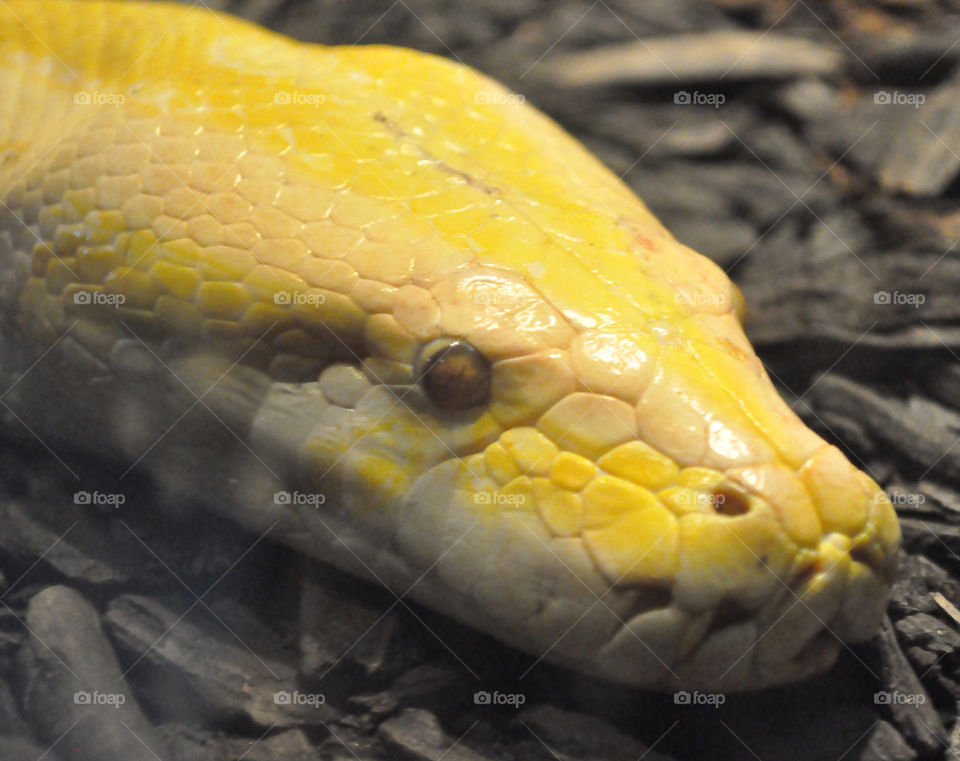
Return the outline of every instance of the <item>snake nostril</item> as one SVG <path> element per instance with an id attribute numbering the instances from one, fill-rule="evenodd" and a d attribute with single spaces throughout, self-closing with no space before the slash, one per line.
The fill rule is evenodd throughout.
<path id="1" fill-rule="evenodd" d="M 822 570 L 817 562 L 808 562 L 797 571 L 790 583 L 790 587 L 795 590 L 802 589 L 806 585 L 811 582 L 814 577 Z"/>
<path id="2" fill-rule="evenodd" d="M 886 564 L 886 559 L 881 549 L 878 545 L 869 543 L 855 545 L 850 549 L 849 554 L 851 560 L 861 563 L 875 570 L 882 569 Z"/>
<path id="3" fill-rule="evenodd" d="M 710 631 L 716 631 L 725 628 L 729 626 L 748 621 L 755 617 L 756 612 L 732 600 L 726 599 L 719 603 L 713 613 L 710 623 Z"/>
<path id="4" fill-rule="evenodd" d="M 714 489 L 712 493 L 712 502 L 717 513 L 730 516 L 742 515 L 748 512 L 750 508 L 748 497 L 746 494 L 732 486 L 721 486 Z"/>

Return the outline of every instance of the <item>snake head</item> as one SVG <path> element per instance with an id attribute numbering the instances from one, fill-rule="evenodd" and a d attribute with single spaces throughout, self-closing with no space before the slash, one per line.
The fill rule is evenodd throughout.
<path id="1" fill-rule="evenodd" d="M 431 90 L 428 100 L 405 88 L 402 100 L 420 105 L 375 116 L 383 131 L 430 169 L 429 191 L 409 203 L 431 229 L 397 277 L 388 314 L 374 316 L 366 344 L 369 390 L 337 424 L 337 435 L 323 434 L 307 448 L 325 478 L 340 478 L 338 493 L 359 495 L 392 558 L 401 558 L 409 594 L 526 651 L 604 678 L 650 688 L 754 689 L 810 676 L 828 668 L 845 645 L 869 638 L 880 621 L 895 571 L 900 532 L 890 502 L 878 485 L 801 422 L 780 397 L 742 330 L 743 298 L 719 267 L 675 240 L 633 195 L 555 125 L 482 76 L 427 56 L 393 61 L 414 80 L 446 81 L 448 66 L 457 91 Z M 482 103 L 454 114 L 466 91 L 487 93 Z M 437 376 L 422 369 L 446 360 L 450 345 L 458 358 Z"/>
<path id="2" fill-rule="evenodd" d="M 846 644 L 868 639 L 880 621 L 895 572 L 899 533 L 894 511 L 884 492 L 837 449 L 809 430 L 780 398 L 739 326 L 736 290 L 713 264 L 665 237 L 658 244 L 682 261 L 691 283 L 634 324 L 604 324 L 604 314 L 588 311 L 578 299 L 563 300 L 568 270 L 515 272 L 468 264 L 428 287 L 401 287 L 390 325 L 408 339 L 408 360 L 416 368 L 418 353 L 441 354 L 446 341 L 485 358 L 470 372 L 489 373 L 487 398 L 452 409 L 420 380 L 381 398 L 355 430 L 348 451 L 340 439 L 335 446 L 351 474 L 342 492 L 383 494 L 384 483 L 394 491 L 382 504 L 395 504 L 397 554 L 413 564 L 421 599 L 536 655 L 617 681 L 663 689 L 749 690 L 809 676 L 827 668 Z M 621 287 L 603 301 L 609 307 L 651 297 L 652 287 L 634 292 Z M 617 262 L 624 281 L 634 272 L 658 285 L 641 258 Z M 463 380 L 457 371 L 444 379 L 455 400 Z"/>
<path id="3" fill-rule="evenodd" d="M 527 652 L 604 678 L 650 688 L 755 689 L 826 670 L 846 644 L 868 638 L 879 622 L 893 577 L 899 534 L 892 506 L 878 486 L 802 423 L 779 396 L 741 328 L 742 298 L 724 273 L 710 261 L 677 242 L 630 192 L 552 123 L 481 76 L 430 57 L 351 51 L 338 64 L 388 84 L 363 92 L 349 129 L 376 149 L 333 183 L 324 162 L 302 150 L 285 160 L 280 196 L 315 197 L 329 236 L 312 239 L 306 293 L 342 276 L 347 281 L 290 310 L 326 346 L 330 329 L 352 354 L 323 368 L 318 384 L 328 404 L 296 453 L 301 476 L 338 506 L 317 529 L 315 515 L 302 518 L 327 548 L 317 554 L 377 579 Z M 491 93 L 491 97 L 463 108 L 464 93 Z M 317 115 L 294 113 L 315 129 Z"/>

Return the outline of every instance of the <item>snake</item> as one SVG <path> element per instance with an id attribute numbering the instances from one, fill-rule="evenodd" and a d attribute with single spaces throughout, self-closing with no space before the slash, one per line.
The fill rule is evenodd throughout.
<path id="1" fill-rule="evenodd" d="M 601 680 L 651 690 L 756 690 L 824 673 L 850 644 L 868 640 L 879 626 L 897 569 L 899 523 L 886 493 L 838 448 L 807 427 L 778 392 L 744 332 L 744 298 L 721 267 L 676 240 L 617 176 L 525 98 L 456 60 L 387 45 L 326 46 L 298 41 L 223 13 L 164 2 L 6 0 L 0 4 L 0 345 L 3 415 L 58 456 L 67 447 L 120 466 L 110 482 L 81 483 L 88 505 L 127 487 L 131 471 L 153 480 L 161 503 L 201 509 L 474 628 L 525 654 Z"/>

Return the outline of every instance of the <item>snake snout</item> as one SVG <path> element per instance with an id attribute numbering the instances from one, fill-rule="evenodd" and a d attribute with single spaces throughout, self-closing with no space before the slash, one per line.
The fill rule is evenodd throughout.
<path id="1" fill-rule="evenodd" d="M 713 513 L 704 509 L 681 516 L 678 566 L 673 581 L 671 617 L 701 626 L 698 637 L 671 665 L 670 684 L 729 691 L 812 676 L 830 667 L 845 644 L 863 641 L 872 636 L 883 614 L 896 567 L 899 532 L 893 508 L 885 493 L 868 477 L 856 469 L 835 447 L 826 445 L 798 469 L 777 463 L 730 470 L 721 483 L 700 485 L 700 492 L 712 498 Z"/>
<path id="2" fill-rule="evenodd" d="M 851 543 L 851 557 L 873 568 L 887 583 L 891 583 L 896 572 L 896 554 L 899 546 L 900 532 L 892 504 L 882 489 L 867 475 L 853 466 L 835 447 L 825 447 L 807 462 L 799 471 L 799 477 L 810 493 L 822 523 L 824 534 L 835 533 L 848 538 Z"/>

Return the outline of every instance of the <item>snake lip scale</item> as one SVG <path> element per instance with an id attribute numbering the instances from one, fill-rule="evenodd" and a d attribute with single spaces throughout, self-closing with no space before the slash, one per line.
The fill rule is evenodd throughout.
<path id="1" fill-rule="evenodd" d="M 845 644 L 869 639 L 880 621 L 895 572 L 900 533 L 892 505 L 876 483 L 805 426 L 778 395 L 743 331 L 744 300 L 722 270 L 673 238 L 628 188 L 552 121 L 490 79 L 462 65 L 423 53 L 385 46 L 326 47 L 297 42 L 225 15 L 166 3 L 7 0 L 0 7 L 0 340 L 5 404 L 42 440 L 64 450 L 81 447 L 108 461 L 148 473 L 170 504 L 188 498 L 318 559 L 389 587 L 529 653 L 605 679 L 653 689 L 751 690 L 804 678 L 829 668 Z"/>

